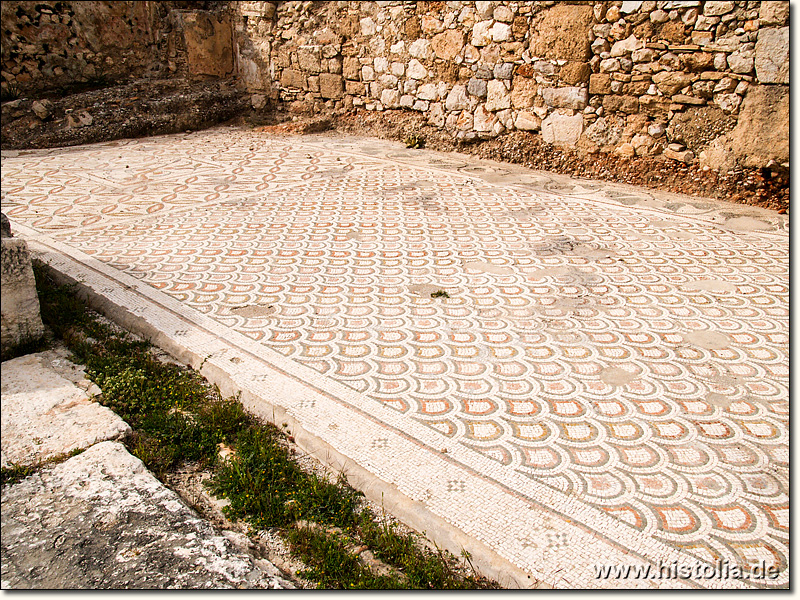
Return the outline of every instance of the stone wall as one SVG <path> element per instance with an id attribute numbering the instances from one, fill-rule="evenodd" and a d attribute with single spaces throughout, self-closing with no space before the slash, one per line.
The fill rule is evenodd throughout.
<path id="1" fill-rule="evenodd" d="M 411 111 L 459 141 L 493 138 L 509 130 L 526 130 L 553 144 L 576 148 L 583 153 L 613 153 L 623 156 L 651 155 L 726 170 L 739 166 L 762 167 L 773 161 L 789 164 L 789 1 L 667 0 L 597 2 L 509 1 L 368 2 L 254 1 L 212 2 L 39 2 L 5 0 L 2 4 L 2 87 L 4 95 L 58 92 L 71 85 L 102 84 L 141 77 L 236 78 L 243 89 L 253 94 L 253 108 L 261 109 L 277 103 L 291 113 L 334 114 L 351 109 Z"/>
<path id="2" fill-rule="evenodd" d="M 232 36 L 229 17 L 216 10 L 201 10 L 206 7 L 220 8 L 219 3 L 130 1 L 124 2 L 84 2 L 76 1 L 40 2 L 3 0 L 2 5 L 2 67 L 0 86 L 4 96 L 54 94 L 82 86 L 99 87 L 144 77 L 161 78 L 187 76 L 191 78 L 228 77 L 233 76 Z"/>
<path id="3" fill-rule="evenodd" d="M 558 2 L 232 2 L 236 72 L 249 91 L 275 99 L 293 113 L 320 113 L 361 108 L 371 111 L 403 110 L 420 112 L 433 125 L 464 141 L 490 138 L 514 129 L 533 132 L 552 144 L 575 147 L 584 152 L 613 152 L 623 156 L 656 155 L 683 162 L 698 160 L 712 168 L 728 169 L 736 166 L 763 166 L 772 160 L 788 164 L 788 110 L 789 2 L 679 0 L 675 1 Z"/>

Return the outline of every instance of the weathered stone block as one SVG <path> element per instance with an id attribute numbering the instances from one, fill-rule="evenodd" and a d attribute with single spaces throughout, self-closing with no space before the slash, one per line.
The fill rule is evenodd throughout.
<path id="1" fill-rule="evenodd" d="M 514 65 L 513 63 L 499 63 L 494 66 L 493 73 L 495 79 L 511 79 L 513 71 Z"/>
<path id="2" fill-rule="evenodd" d="M 541 119 L 533 113 L 529 111 L 520 111 L 518 114 L 514 124 L 517 129 L 531 131 L 537 131 L 541 126 Z"/>
<path id="3" fill-rule="evenodd" d="M 760 3 L 759 21 L 763 25 L 783 25 L 788 24 L 790 7 L 790 2 L 787 0 L 782 0 L 778 1 L 766 1 Z"/>
<path id="4" fill-rule="evenodd" d="M 440 102 L 436 102 L 431 104 L 428 112 L 428 123 L 434 126 L 439 128 L 443 127 L 445 123 L 445 119 L 444 110 Z"/>
<path id="5" fill-rule="evenodd" d="M 785 164 L 789 159 L 789 119 L 790 113 L 789 86 L 758 85 L 750 87 L 740 108 L 737 125 L 729 135 L 731 139 L 731 148 L 738 161 L 745 167 L 763 167 L 772 159 Z"/>
<path id="6" fill-rule="evenodd" d="M 599 73 L 597 74 L 591 74 L 589 81 L 589 93 L 593 95 L 598 94 L 611 94 L 611 76 L 606 73 Z"/>
<path id="7" fill-rule="evenodd" d="M 431 101 L 432 100 L 436 100 L 438 97 L 438 90 L 436 84 L 431 83 L 420 86 L 417 92 L 417 96 L 419 99 Z"/>
<path id="8" fill-rule="evenodd" d="M 512 84 L 511 97 L 511 103 L 513 108 L 528 108 L 533 106 L 538 90 L 538 85 L 535 80 L 524 78 L 516 78 Z"/>
<path id="9" fill-rule="evenodd" d="M 714 55 L 709 52 L 697 52 L 695 53 L 687 54 L 683 55 L 684 64 L 687 69 L 694 72 L 700 72 L 713 69 L 714 65 Z"/>
<path id="10" fill-rule="evenodd" d="M 399 106 L 400 94 L 398 90 L 394 89 L 384 89 L 381 94 L 380 100 L 384 107 L 389 108 L 395 108 Z"/>
<path id="11" fill-rule="evenodd" d="M 471 78 L 467 84 L 467 89 L 468 93 L 474 96 L 481 97 L 485 97 L 487 92 L 487 85 L 485 79 Z"/>
<path id="12" fill-rule="evenodd" d="M 320 95 L 324 98 L 333 99 L 341 97 L 344 89 L 343 79 L 340 75 L 327 73 L 322 73 L 319 78 Z"/>
<path id="13" fill-rule="evenodd" d="M 509 24 L 497 21 L 496 21 L 491 28 L 490 33 L 491 31 L 492 41 L 497 42 L 503 42 L 509 40 L 511 37 L 511 27 Z"/>
<path id="14" fill-rule="evenodd" d="M 69 354 L 66 350 L 52 350 L 45 352 L 26 355 L 4 362 L 2 370 L 2 466 L 7 468 L 10 464 L 33 465 L 78 449 L 82 449 L 101 441 L 122 438 L 130 432 L 130 427 L 111 410 L 92 401 L 86 391 L 56 371 L 52 362 L 62 363 Z M 84 388 L 89 389 L 89 380 L 83 380 Z M 94 385 L 95 393 L 101 392 Z"/>
<path id="15" fill-rule="evenodd" d="M 493 112 L 487 111 L 483 104 L 480 104 L 476 109 L 474 113 L 474 124 L 473 126 L 476 131 L 484 133 L 492 132 L 499 121 Z"/>
<path id="16" fill-rule="evenodd" d="M 686 36 L 686 25 L 677 20 L 675 21 L 670 21 L 664 24 L 659 31 L 658 35 L 658 39 L 662 39 L 672 43 L 679 44 L 684 43 Z"/>
<path id="17" fill-rule="evenodd" d="M 284 69 L 281 74 L 280 83 L 282 87 L 289 88 L 296 88 L 303 89 L 306 84 L 305 78 L 300 71 L 292 69 Z"/>
<path id="18" fill-rule="evenodd" d="M 639 111 L 639 101 L 637 97 L 629 96 L 606 95 L 603 99 L 603 107 L 606 114 L 617 112 L 621 112 L 627 114 L 633 114 Z"/>
<path id="19" fill-rule="evenodd" d="M 732 12 L 735 6 L 733 1 L 729 0 L 715 0 L 704 3 L 703 14 L 707 16 L 719 16 Z"/>
<path id="20" fill-rule="evenodd" d="M 593 11 L 591 3 L 572 5 L 558 4 L 544 11 L 537 19 L 533 27 L 530 40 L 530 50 L 533 55 L 550 59 L 584 61 L 590 57 L 590 41 L 587 34 L 593 23 Z"/>
<path id="21" fill-rule="evenodd" d="M 451 60 L 457 56 L 462 50 L 464 43 L 464 38 L 461 32 L 451 29 L 435 35 L 431 41 L 431 47 L 436 57 L 446 60 Z"/>
<path id="22" fill-rule="evenodd" d="M 484 21 L 481 21 L 473 25 L 471 40 L 472 46 L 479 47 L 485 46 L 492 42 L 491 28 L 494 21 L 488 20 Z"/>
<path id="23" fill-rule="evenodd" d="M 556 111 L 551 114 L 541 123 L 542 135 L 545 142 L 556 145 L 575 146 L 583 130 L 583 118 L 581 114 L 569 115 Z"/>
<path id="24" fill-rule="evenodd" d="M 625 39 L 615 42 L 610 51 L 610 55 L 613 57 L 622 57 L 642 48 L 644 43 L 637 39 L 635 35 L 632 35 Z"/>
<path id="25" fill-rule="evenodd" d="M 562 87 L 560 88 L 542 88 L 541 93 L 542 97 L 549 106 L 559 108 L 568 108 L 576 110 L 582 110 L 586 107 L 588 99 L 586 88 L 578 87 Z"/>
<path id="26" fill-rule="evenodd" d="M 364 83 L 359 81 L 345 80 L 345 90 L 346 94 L 360 96 L 365 95 L 366 91 L 366 87 Z"/>
<path id="27" fill-rule="evenodd" d="M 514 17 L 514 12 L 506 6 L 499 5 L 494 8 L 493 14 L 494 20 L 509 23 L 513 21 Z"/>
<path id="28" fill-rule="evenodd" d="M 188 68 L 190 75 L 199 76 L 226 77 L 233 73 L 233 61 L 232 32 L 229 18 L 205 11 L 195 11 L 188 13 L 182 13 L 182 21 L 183 35 L 187 53 Z"/>
<path id="29" fill-rule="evenodd" d="M 743 74 L 748 74 L 753 70 L 754 64 L 754 51 L 737 51 L 728 56 L 727 61 L 730 68 L 734 73 Z"/>
<path id="30" fill-rule="evenodd" d="M 354 57 L 345 57 L 343 61 L 342 74 L 345 79 L 352 80 L 359 80 L 359 76 L 361 69 L 360 61 Z"/>
<path id="31" fill-rule="evenodd" d="M 789 27 L 763 29 L 759 31 L 755 52 L 755 65 L 756 75 L 759 83 L 770 83 L 789 84 Z"/>
<path id="32" fill-rule="evenodd" d="M 448 111 L 463 110 L 469 108 L 469 99 L 465 85 L 455 85 L 447 96 L 445 103 L 445 107 Z"/>
<path id="33" fill-rule="evenodd" d="M 663 71 L 653 75 L 653 81 L 657 87 L 664 95 L 671 96 L 692 83 L 692 77 L 686 73 L 675 71 Z"/>
<path id="34" fill-rule="evenodd" d="M 44 334 L 44 328 L 41 320 L 39 303 L 29 254 L 26 241 L 10 237 L 2 237 L 0 240 L 2 244 L 0 259 L 0 344 L 3 355 L 19 344 L 40 339 Z"/>
<path id="35" fill-rule="evenodd" d="M 490 80 L 487 85 L 487 93 L 486 110 L 494 112 L 495 111 L 510 108 L 510 95 L 504 83 L 499 80 Z"/>
<path id="36" fill-rule="evenodd" d="M 559 79 L 565 83 L 572 85 L 584 84 L 588 81 L 591 74 L 591 69 L 588 63 L 574 61 L 570 61 L 563 65 L 559 73 Z"/>
<path id="37" fill-rule="evenodd" d="M 464 109 L 459 115 L 456 121 L 456 127 L 460 130 L 464 131 L 473 129 L 474 119 L 473 115 L 468 111 Z"/>
<path id="38" fill-rule="evenodd" d="M 320 50 L 319 46 L 303 46 L 298 49 L 296 54 L 299 68 L 310 73 L 318 73 L 321 71 L 320 56 Z"/>
<path id="39" fill-rule="evenodd" d="M 406 69 L 406 73 L 409 78 L 418 80 L 427 78 L 428 74 L 427 69 L 416 59 L 412 59 L 408 64 Z"/>

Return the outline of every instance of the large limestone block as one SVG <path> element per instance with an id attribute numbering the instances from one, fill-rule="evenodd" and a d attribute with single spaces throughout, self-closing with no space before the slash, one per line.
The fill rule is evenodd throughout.
<path id="1" fill-rule="evenodd" d="M 299 68 L 303 71 L 316 74 L 322 71 L 320 59 L 322 49 L 317 45 L 306 45 L 297 49 L 296 55 Z"/>
<path id="2" fill-rule="evenodd" d="M 485 46 L 491 43 L 492 39 L 491 34 L 491 27 L 494 22 L 490 20 L 477 22 L 473 26 L 471 40 L 472 46 L 479 47 Z"/>
<path id="3" fill-rule="evenodd" d="M 729 135 L 731 139 L 731 148 L 739 163 L 747 167 L 764 167 L 771 159 L 783 163 L 789 161 L 789 117 L 790 113 L 789 86 L 770 86 L 751 86 L 741 106 L 737 125 Z"/>
<path id="4" fill-rule="evenodd" d="M 534 131 L 539 129 L 541 125 L 541 119 L 533 113 L 529 111 L 520 111 L 517 116 L 514 124 L 517 129 L 530 131 Z"/>
<path id="5" fill-rule="evenodd" d="M 459 84 L 454 86 L 452 90 L 448 94 L 445 102 L 445 106 L 448 111 L 463 110 L 469 108 L 469 98 L 466 87 L 463 85 Z"/>
<path id="6" fill-rule="evenodd" d="M 575 146 L 583 130 L 583 118 L 581 114 L 576 114 L 571 116 L 563 113 L 557 110 L 549 115 L 541 124 L 542 136 L 545 142 L 556 145 L 571 146 Z"/>
<path id="7" fill-rule="evenodd" d="M 544 11 L 534 25 L 534 29 L 531 33 L 530 46 L 531 54 L 543 58 L 561 60 L 584 61 L 590 57 L 590 40 L 589 35 L 594 20 L 592 3 L 572 4 L 563 4 L 559 3 Z"/>
<path id="8" fill-rule="evenodd" d="M 789 27 L 763 29 L 759 31 L 755 52 L 755 65 L 756 75 L 759 83 L 768 83 L 789 84 Z"/>
<path id="9" fill-rule="evenodd" d="M 101 441 L 121 438 L 129 433 L 130 427 L 112 411 L 89 399 L 87 393 L 73 382 L 57 373 L 51 364 L 54 359 L 50 351 L 21 357 L 3 362 L 0 391 L 2 411 L 0 417 L 2 466 L 7 467 L 12 464 L 33 465 L 78 449 L 82 449 Z"/>
<path id="10" fill-rule="evenodd" d="M 474 127 L 475 131 L 485 133 L 493 131 L 498 122 L 498 118 L 493 113 L 489 111 L 481 103 L 476 109 L 474 113 Z"/>
<path id="11" fill-rule="evenodd" d="M 60 464 L 48 467 L 16 484 L 3 488 L 2 523 L 3 587 L 21 589 L 152 589 L 293 588 L 272 563 L 252 556 L 247 550 L 249 544 L 246 536 L 232 532 L 218 533 L 158 480 L 118 442 L 103 442 Z"/>
<path id="12" fill-rule="evenodd" d="M 187 58 L 189 73 L 194 76 L 226 77 L 233 73 L 233 58 L 232 31 L 229 18 L 205 11 L 184 12 L 182 18 L 183 34 L 187 52 Z"/>
<path id="13" fill-rule="evenodd" d="M 30 257 L 25 240 L 9 237 L 2 237 L 2 248 L 0 256 L 0 344 L 3 354 L 18 344 L 38 339 L 44 335 L 44 329 L 40 315 L 40 309 Z"/>

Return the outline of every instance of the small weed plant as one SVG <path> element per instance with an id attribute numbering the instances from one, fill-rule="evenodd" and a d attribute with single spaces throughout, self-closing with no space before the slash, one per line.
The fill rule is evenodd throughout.
<path id="1" fill-rule="evenodd" d="M 74 288 L 55 285 L 44 268 L 34 266 L 44 322 L 68 345 L 76 360 L 86 365 L 86 373 L 102 390 L 100 401 L 125 419 L 135 432 L 127 441 L 129 450 L 160 478 L 185 463 L 194 462 L 213 470 L 208 489 L 215 495 L 230 500 L 225 510 L 230 518 L 243 520 L 257 529 L 278 528 L 294 555 L 308 567 L 300 575 L 327 589 L 470 589 L 497 588 L 496 584 L 470 572 L 465 574 L 464 564 L 451 555 L 425 547 L 417 537 L 404 532 L 366 507 L 361 494 L 348 485 L 343 475 L 335 482 L 300 468 L 292 457 L 286 434 L 272 424 L 262 423 L 247 413 L 237 399 L 225 399 L 195 371 L 159 361 L 148 343 L 100 323 L 78 298 Z M 366 546 L 392 573 L 378 574 L 353 550 Z M 23 468 L 3 471 L 3 482 L 26 476 L 31 472 Z M 218 448 L 221 443 L 234 450 L 228 459 L 219 459 Z"/>

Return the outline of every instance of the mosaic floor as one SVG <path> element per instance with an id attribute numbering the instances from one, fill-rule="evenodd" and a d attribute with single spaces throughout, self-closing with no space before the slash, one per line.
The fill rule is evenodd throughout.
<path id="1" fill-rule="evenodd" d="M 85 272 L 84 279 L 108 297 L 136 288 L 139 313 L 175 341 L 207 334 L 209 341 L 196 344 L 245 385 L 269 397 L 323 442 L 522 572 L 555 587 L 784 587 L 788 585 L 789 495 L 789 218 L 759 209 L 563 177 L 458 155 L 406 149 L 399 143 L 324 135 L 289 137 L 225 128 L 202 132 L 57 150 L 2 152 L 2 207 L 16 230 L 54 265 Z M 669 568 L 698 564 L 742 568 L 742 578 L 728 575 L 671 577 Z M 650 577 L 601 575 L 602 565 L 651 567 Z M 300 392 L 280 397 L 289 377 Z"/>

